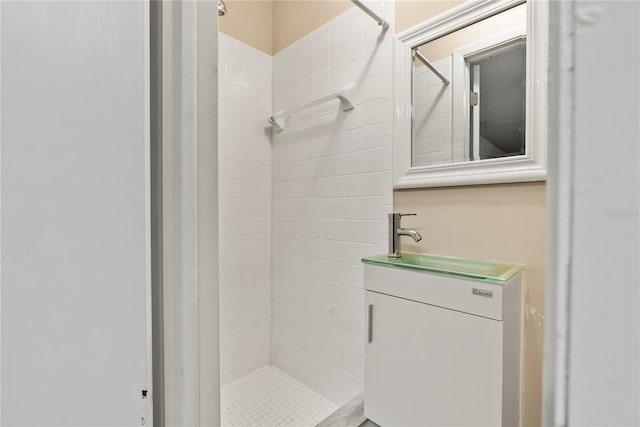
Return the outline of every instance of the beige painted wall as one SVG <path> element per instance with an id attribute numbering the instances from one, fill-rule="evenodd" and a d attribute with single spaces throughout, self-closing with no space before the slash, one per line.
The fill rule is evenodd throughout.
<path id="1" fill-rule="evenodd" d="M 219 31 L 224 33 L 244 43 L 271 55 L 275 54 L 347 10 L 354 5 L 347 0 L 225 0 L 228 13 L 219 19 Z"/>
<path id="2" fill-rule="evenodd" d="M 219 17 L 219 31 L 224 33 L 242 42 L 266 53 L 270 55 L 274 55 L 273 36 L 273 2 L 270 0 L 224 0 L 227 7 L 228 12 L 225 16 Z"/>
<path id="3" fill-rule="evenodd" d="M 524 356 L 524 398 L 523 419 L 526 426 L 541 426 L 541 395 L 545 273 L 546 218 L 545 183 L 523 183 L 519 184 L 455 187 L 394 191 L 394 212 L 417 213 L 416 217 L 403 217 L 403 227 L 416 229 L 424 236 L 423 242 L 415 243 L 409 239 L 403 240 L 403 250 L 461 257 L 521 263 L 527 265 L 527 275 L 525 295 Z"/>
<path id="4" fill-rule="evenodd" d="M 397 34 L 445 11 L 465 2 L 461 0 L 395 0 L 395 32 Z"/>
<path id="5" fill-rule="evenodd" d="M 273 3 L 273 16 L 274 34 L 273 38 L 274 52 L 275 54 L 352 7 L 354 6 L 349 0 L 275 0 Z"/>
<path id="6" fill-rule="evenodd" d="M 347 0 L 225 0 L 229 14 L 219 18 L 219 31 L 266 53 L 273 55 L 352 7 L 352 3 Z M 395 0 L 395 22 L 396 34 L 464 2 L 459 0 L 422 0 Z"/>

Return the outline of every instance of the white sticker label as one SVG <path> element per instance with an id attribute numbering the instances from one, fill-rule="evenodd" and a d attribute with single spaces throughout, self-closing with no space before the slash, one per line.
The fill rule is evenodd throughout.
<path id="1" fill-rule="evenodd" d="M 474 295 L 486 297 L 491 298 L 493 297 L 493 292 L 491 291 L 481 289 L 473 288 L 472 289 L 472 294 Z"/>

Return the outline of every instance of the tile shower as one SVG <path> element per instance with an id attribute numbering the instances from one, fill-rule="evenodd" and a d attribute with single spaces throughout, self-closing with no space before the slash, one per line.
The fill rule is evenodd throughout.
<path id="1" fill-rule="evenodd" d="M 363 390 L 363 365 L 364 295 L 360 257 L 386 251 L 386 214 L 392 210 L 391 154 L 392 114 L 392 56 L 393 28 L 385 32 L 360 10 L 354 7 L 271 57 L 226 35 L 220 33 L 220 249 L 221 377 L 223 397 L 261 373 L 270 372 L 269 378 L 286 378 L 332 405 L 341 405 Z M 330 93 L 349 84 L 355 84 L 354 111 L 343 112 L 334 100 L 292 115 L 290 125 L 282 132 L 271 131 L 267 116 Z M 393 23 L 393 2 L 367 2 L 376 13 Z M 309 420 L 292 419 L 288 425 L 308 425 Z M 276 384 L 262 389 L 279 390 Z M 238 425 L 226 418 L 228 425 Z"/>

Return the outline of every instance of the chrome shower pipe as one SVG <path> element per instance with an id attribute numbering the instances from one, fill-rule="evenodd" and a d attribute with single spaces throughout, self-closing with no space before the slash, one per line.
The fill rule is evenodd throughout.
<path id="1" fill-rule="evenodd" d="M 226 4 L 225 4 L 223 0 L 218 0 L 217 3 L 218 12 L 218 16 L 223 16 L 227 14 Z"/>
<path id="2" fill-rule="evenodd" d="M 413 56 L 419 60 L 429 69 L 442 81 L 445 86 L 449 85 L 449 80 L 444 77 L 417 49 L 413 49 Z"/>
<path id="3" fill-rule="evenodd" d="M 387 22 L 365 5 L 359 0 L 351 0 L 351 2 L 362 10 L 368 15 L 375 20 L 378 24 L 378 25 L 382 26 L 383 30 L 388 30 L 390 26 L 388 22 Z"/>

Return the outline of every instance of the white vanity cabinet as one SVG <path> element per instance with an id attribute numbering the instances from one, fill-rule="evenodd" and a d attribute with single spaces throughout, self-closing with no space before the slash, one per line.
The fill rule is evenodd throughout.
<path id="1" fill-rule="evenodd" d="M 486 279 L 480 280 L 395 267 L 365 264 L 366 303 L 365 308 L 367 330 L 365 348 L 365 416 L 383 427 L 402 426 L 518 426 L 520 421 L 521 275 L 519 270 L 506 283 L 495 283 Z"/>

